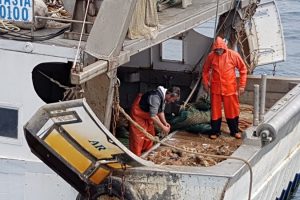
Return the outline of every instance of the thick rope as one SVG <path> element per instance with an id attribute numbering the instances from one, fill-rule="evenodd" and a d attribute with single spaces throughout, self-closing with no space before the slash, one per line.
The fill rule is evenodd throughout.
<path id="1" fill-rule="evenodd" d="M 169 144 L 159 140 L 159 138 L 154 136 L 149 133 L 142 127 L 129 116 L 120 105 L 118 105 L 119 109 L 119 110 L 126 118 L 128 120 L 137 128 L 149 139 L 154 142 L 156 142 L 169 147 L 172 148 L 173 148 L 179 151 L 197 155 L 209 157 L 225 159 L 231 159 L 238 160 L 243 162 L 248 166 L 250 174 L 250 180 L 249 187 L 248 200 L 251 200 L 252 187 L 253 179 L 253 173 L 252 168 L 249 162 L 246 160 L 242 158 L 231 156 L 217 155 L 202 153 L 189 151 L 175 146 Z"/>
<path id="2" fill-rule="evenodd" d="M 72 89 L 72 87 L 69 87 L 62 84 L 58 81 L 50 77 L 41 71 L 39 70 L 37 71 L 50 81 L 52 82 L 61 88 L 66 89 L 64 90 Z"/>
<path id="3" fill-rule="evenodd" d="M 12 23 L 6 21 L 0 20 L 0 31 L 6 32 L 7 31 L 19 32 L 21 29 L 17 26 L 13 24 L 10 24 Z"/>

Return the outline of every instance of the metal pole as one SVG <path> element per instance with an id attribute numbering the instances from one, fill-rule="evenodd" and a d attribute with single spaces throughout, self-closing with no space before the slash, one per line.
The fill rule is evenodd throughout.
<path id="1" fill-rule="evenodd" d="M 34 1 L 34 0 L 31 1 L 32 9 L 32 14 L 31 29 L 31 36 L 32 40 L 31 38 L 32 42 L 34 39 L 34 34 L 35 26 L 34 28 L 35 24 L 34 11 L 35 10 Z"/>
<path id="2" fill-rule="evenodd" d="M 253 120 L 253 125 L 256 126 L 259 124 L 259 86 L 258 84 L 254 84 L 254 100 L 253 105 L 254 103 L 253 107 L 254 105 Z"/>
<path id="3" fill-rule="evenodd" d="M 267 81 L 266 83 L 267 78 L 266 74 L 262 74 L 261 77 L 261 85 L 260 102 L 259 119 L 260 122 L 263 122 L 264 121 L 265 107 L 266 91 L 266 85 Z"/>
<path id="4" fill-rule="evenodd" d="M 85 22 L 77 20 L 65 19 L 56 18 L 50 17 L 38 16 L 33 17 L 36 19 L 54 20 L 54 21 L 69 22 L 78 23 L 91 24 L 91 25 L 94 23 L 86 21 Z"/>

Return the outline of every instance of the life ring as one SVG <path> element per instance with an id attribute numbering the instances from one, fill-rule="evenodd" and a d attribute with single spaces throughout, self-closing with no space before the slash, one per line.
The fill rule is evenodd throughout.
<path id="1" fill-rule="evenodd" d="M 95 200 L 102 196 L 110 195 L 119 199 L 121 199 L 122 194 L 121 190 L 122 184 L 122 180 L 121 178 L 112 176 L 111 178 L 108 178 L 102 183 L 98 186 L 97 186 L 95 191 L 90 194 L 90 197 L 85 196 L 79 193 L 76 199 L 77 200 Z M 141 200 L 141 198 L 138 192 L 134 190 L 132 184 L 129 184 L 131 183 L 125 181 L 124 184 L 123 182 L 125 188 L 124 195 L 124 200 Z M 111 189 L 111 193 L 109 189 L 109 184 L 110 180 L 112 185 Z"/>

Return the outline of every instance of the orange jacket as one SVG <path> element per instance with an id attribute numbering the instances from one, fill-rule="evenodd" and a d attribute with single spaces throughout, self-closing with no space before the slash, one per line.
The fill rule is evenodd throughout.
<path id="1" fill-rule="evenodd" d="M 242 59 L 238 53 L 230 49 L 228 49 L 225 43 L 222 38 L 218 37 L 213 45 L 212 50 L 208 56 L 204 64 L 202 73 L 202 77 L 203 85 L 210 86 L 210 92 L 215 94 L 228 95 L 237 94 L 237 83 L 235 69 L 236 67 L 239 71 L 240 76 L 239 87 L 244 89 L 246 85 L 247 73 L 247 69 Z M 215 54 L 214 50 L 219 48 L 224 49 L 224 53 L 221 55 Z"/>

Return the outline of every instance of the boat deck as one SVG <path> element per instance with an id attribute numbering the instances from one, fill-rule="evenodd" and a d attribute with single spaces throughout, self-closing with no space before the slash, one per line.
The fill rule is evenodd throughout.
<path id="1" fill-rule="evenodd" d="M 225 119 L 223 118 L 222 122 L 221 131 L 222 133 L 220 137 L 214 140 L 209 139 L 208 136 L 200 133 L 196 134 L 180 131 L 176 132 L 173 136 L 165 141 L 167 143 L 186 150 L 197 153 L 203 153 L 217 155 L 221 155 L 230 156 L 238 147 L 242 145 L 243 140 L 234 138 L 230 136 L 227 124 Z M 206 167 L 215 165 L 225 159 L 218 158 L 206 157 L 190 154 L 173 149 L 172 148 L 160 145 L 157 145 L 152 151 L 144 155 L 145 159 L 152 161 L 156 164 L 163 165 L 192 166 L 204 166 Z M 242 103 L 241 110 L 239 126 L 241 133 L 246 129 L 252 125 L 252 111 L 253 107 Z"/>

